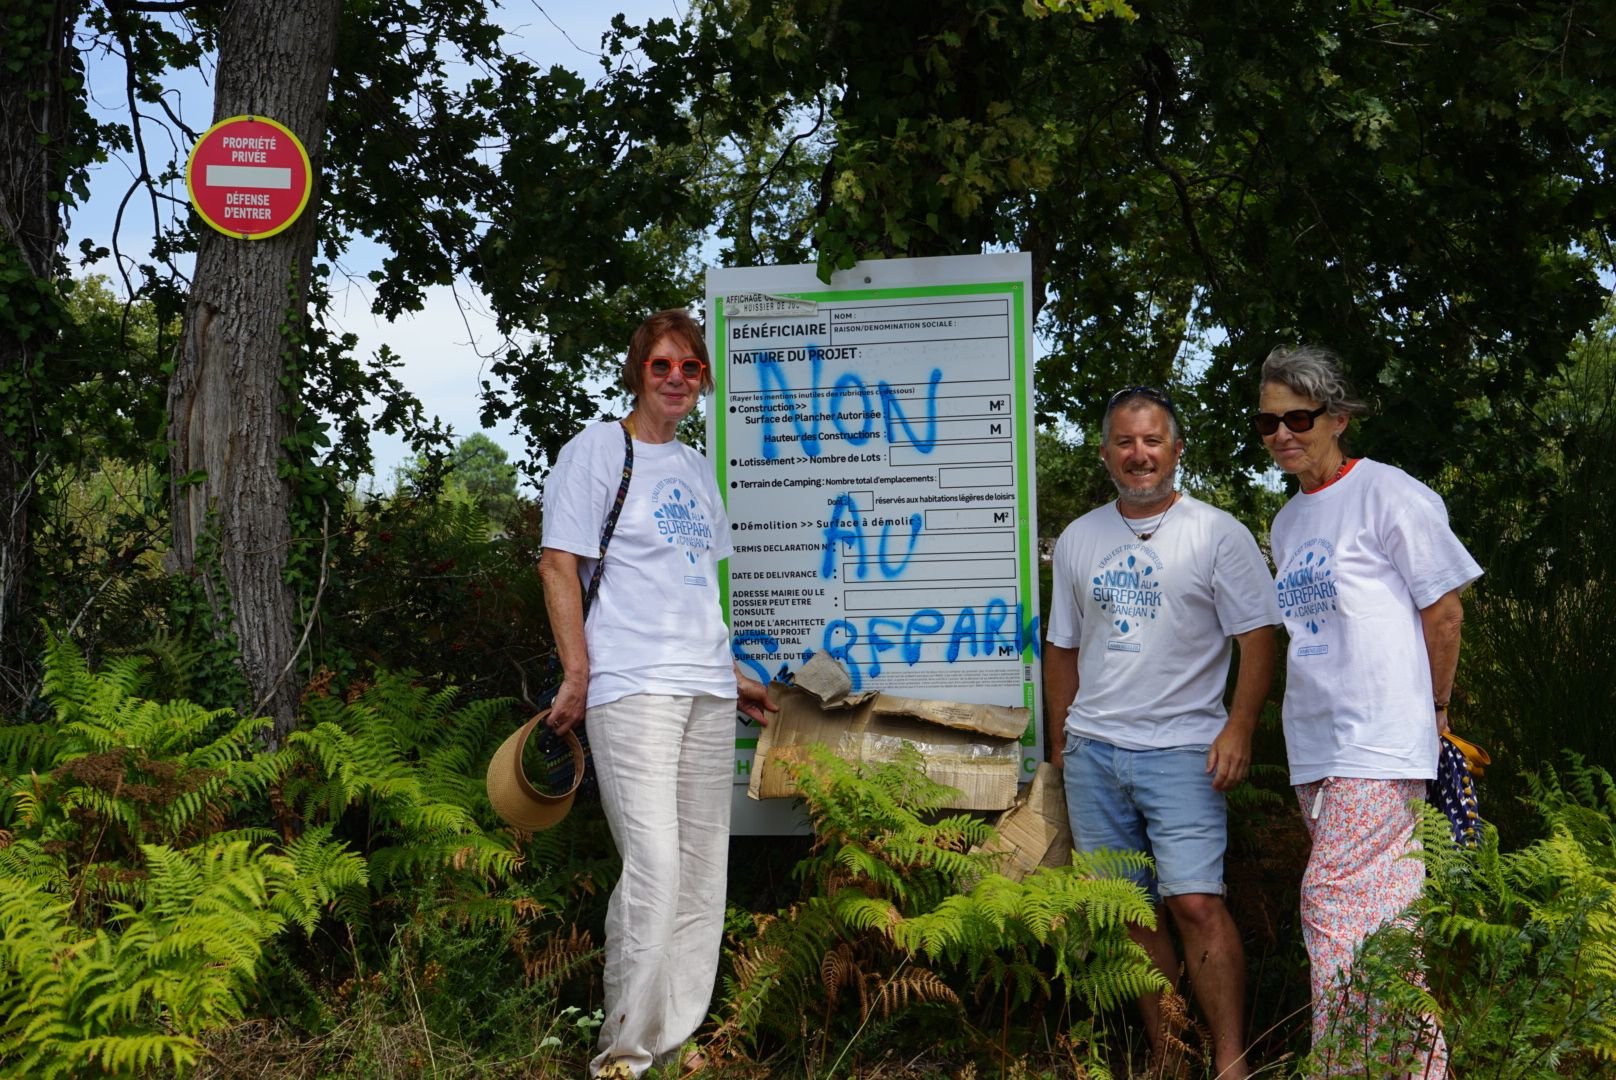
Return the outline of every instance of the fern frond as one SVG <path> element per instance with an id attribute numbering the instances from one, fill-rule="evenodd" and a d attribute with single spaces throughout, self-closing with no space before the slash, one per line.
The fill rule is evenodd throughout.
<path id="1" fill-rule="evenodd" d="M 998 994 L 1008 989 L 1011 1004 L 1018 1006 L 1036 999 L 1047 999 L 1052 994 L 1052 981 L 1040 965 L 1026 958 L 1016 958 L 1007 962 L 993 956 L 983 965 L 984 971 L 976 982 L 975 991 L 980 999 L 990 992 Z"/>
<path id="2" fill-rule="evenodd" d="M 78 1043 L 78 1049 L 87 1064 L 97 1065 L 103 1073 L 114 1075 L 140 1074 L 162 1069 L 178 1075 L 196 1065 L 201 1057 L 202 1047 L 198 1040 L 189 1037 L 154 1033 L 128 1036 L 102 1036 L 85 1039 Z"/>
<path id="3" fill-rule="evenodd" d="M 188 766 L 199 769 L 224 770 L 234 764 L 245 761 L 259 753 L 262 735 L 272 727 L 274 721 L 267 717 L 237 717 L 236 722 L 214 737 L 186 751 L 182 758 Z M 231 710 L 222 709 L 200 715 L 199 730 L 206 731 L 218 721 L 237 715 Z"/>
<path id="4" fill-rule="evenodd" d="M 49 768 L 53 760 L 55 743 L 58 736 L 57 724 L 17 724 L 13 725 L 0 725 L 0 776 L 11 777 Z"/>
<path id="5" fill-rule="evenodd" d="M 889 901 L 869 896 L 857 890 L 849 889 L 830 899 L 839 921 L 856 930 L 875 930 L 885 935 L 891 933 L 893 929 L 902 919 L 895 906 Z"/>
<path id="6" fill-rule="evenodd" d="M 1143 870 L 1153 870 L 1154 864 L 1148 855 L 1140 852 L 1100 849 L 1088 852 L 1074 851 L 1071 858 L 1070 867 L 1080 876 L 1096 878 L 1114 878 L 1125 877 Z"/>
<path id="7" fill-rule="evenodd" d="M 577 974 L 591 966 L 601 957 L 601 950 L 594 944 L 591 932 L 572 923 L 565 934 L 554 934 L 547 938 L 543 947 L 531 955 L 523 955 L 524 974 L 529 981 L 547 987 L 559 987 Z"/>
<path id="8" fill-rule="evenodd" d="M 824 990 L 828 1005 L 832 1010 L 836 1007 L 842 989 L 855 984 L 860 977 L 860 972 L 851 943 L 843 942 L 824 954 L 820 964 L 820 983 Z"/>
<path id="9" fill-rule="evenodd" d="M 957 1007 L 960 1003 L 958 996 L 937 974 L 929 970 L 911 966 L 879 982 L 874 988 L 874 994 L 866 999 L 864 1012 L 877 1011 L 883 1017 L 889 1017 L 913 1005 L 924 1003 L 944 1003 Z M 875 977 L 870 975 L 869 980 L 874 981 Z"/>
<path id="10" fill-rule="evenodd" d="M 522 864 L 522 855 L 498 840 L 479 832 L 449 833 L 435 830 L 436 835 L 416 834 L 409 843 L 379 848 L 371 853 L 369 862 L 373 876 L 379 882 L 403 882 L 444 870 L 471 871 L 484 878 L 502 881 L 511 880 Z"/>
<path id="11" fill-rule="evenodd" d="M 37 773 L 31 773 L 24 777 L 13 778 L 11 789 L 8 793 L 7 805 L 15 810 L 15 814 L 12 820 L 21 827 L 32 827 L 40 820 L 39 813 L 41 805 L 41 798 L 39 789 L 40 779 Z"/>
<path id="12" fill-rule="evenodd" d="M 1167 981 L 1152 964 L 1139 964 L 1137 960 L 1125 957 L 1097 957 L 1079 969 L 1066 973 L 1065 983 L 1069 995 L 1081 999 L 1092 1009 L 1110 1009 L 1149 993 L 1158 993 L 1169 988 Z"/>
<path id="13" fill-rule="evenodd" d="M 906 897 L 911 883 L 875 851 L 866 846 L 854 843 L 842 844 L 836 853 L 836 862 L 852 875 L 853 880 L 869 879 L 893 893 L 901 903 Z"/>
<path id="14" fill-rule="evenodd" d="M 270 863 L 271 905 L 275 911 L 300 927 L 306 935 L 312 935 L 324 911 L 329 910 L 349 924 L 362 922 L 368 913 L 368 898 L 365 891 L 370 879 L 366 860 L 344 842 L 333 839 L 331 825 L 314 826 L 286 845 L 279 856 Z"/>

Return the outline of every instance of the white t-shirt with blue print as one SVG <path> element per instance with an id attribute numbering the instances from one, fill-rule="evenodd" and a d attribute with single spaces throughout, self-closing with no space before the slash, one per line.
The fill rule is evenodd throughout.
<path id="1" fill-rule="evenodd" d="M 1270 570 L 1249 530 L 1229 514 L 1183 494 L 1157 524 L 1149 540 L 1141 540 L 1123 520 L 1114 501 L 1069 524 L 1056 544 L 1048 641 L 1057 647 L 1078 649 L 1079 688 L 1065 721 L 1065 732 L 1136 750 L 1209 745 L 1228 720 L 1224 700 L 1235 636 L 1279 622 Z"/>
<path id="2" fill-rule="evenodd" d="M 1430 668 L 1419 612 L 1450 591 L 1463 588 L 1480 576 L 1482 570 L 1451 530 L 1443 501 L 1429 487 L 1393 466 L 1361 458 L 1345 476 L 1314 493 L 1295 495 L 1275 517 L 1272 529 L 1276 597 L 1290 637 L 1283 716 L 1292 784 L 1304 784 L 1328 777 L 1379 779 L 1429 779 L 1435 776 L 1438 746 Z"/>
<path id="3" fill-rule="evenodd" d="M 708 461 L 679 441 L 657 444 L 635 440 L 632 481 L 607 553 L 601 585 L 584 627 L 590 664 L 588 704 L 591 708 L 639 693 L 734 698 L 737 692 L 728 632 L 719 603 L 718 562 L 731 554 L 730 525 Z M 585 590 L 599 555 L 601 532 L 620 486 L 624 456 L 621 424 L 613 422 L 591 425 L 564 446 L 544 485 L 542 545 L 580 555 L 580 579 Z"/>

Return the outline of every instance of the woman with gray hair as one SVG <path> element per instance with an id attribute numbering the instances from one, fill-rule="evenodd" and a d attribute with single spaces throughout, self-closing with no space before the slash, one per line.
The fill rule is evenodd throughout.
<path id="1" fill-rule="evenodd" d="M 1377 1027 L 1375 1006 L 1348 991 L 1354 952 L 1371 932 L 1400 916 L 1421 892 L 1423 864 L 1405 857 L 1415 846 L 1415 810 L 1437 768 L 1439 734 L 1445 730 L 1460 646 L 1461 592 L 1483 572 L 1452 531 L 1440 496 L 1393 465 L 1349 456 L 1341 441 L 1351 418 L 1368 411 L 1351 393 L 1338 356 L 1325 348 L 1275 348 L 1262 365 L 1259 409 L 1252 423 L 1279 468 L 1297 479 L 1301 488 L 1273 519 L 1271 536 L 1279 605 L 1289 636 L 1283 720 L 1291 776 L 1314 844 L 1301 886 L 1301 915 L 1312 975 L 1314 1043 L 1343 1048 L 1375 1045 L 1375 1033 L 1352 1030 L 1362 1022 Z M 1393 1062 L 1417 1076 L 1439 1078 L 1446 1073 L 1446 1047 L 1434 1026 L 1391 1043 Z M 1330 1076 L 1368 1063 L 1333 1059 L 1319 1064 Z"/>

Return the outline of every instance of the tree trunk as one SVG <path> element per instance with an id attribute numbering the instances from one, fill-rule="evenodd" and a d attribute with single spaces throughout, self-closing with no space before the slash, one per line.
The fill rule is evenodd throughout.
<path id="1" fill-rule="evenodd" d="M 286 359 L 302 349 L 310 270 L 315 247 L 321 150 L 341 0 L 278 0 L 230 5 L 221 32 L 214 119 L 257 114 L 281 122 L 301 139 L 311 155 L 316 191 L 302 217 L 288 229 L 267 239 L 245 241 L 205 229 L 168 398 L 175 568 L 200 577 L 219 623 L 233 631 L 253 701 L 244 704 L 272 717 L 277 743 L 292 727 L 301 684 L 293 663 L 296 634 L 294 597 L 283 576 L 291 539 L 289 482 L 281 476 L 282 443 L 292 430 Z M 198 472 L 206 475 L 198 484 L 184 481 Z"/>
<path id="2" fill-rule="evenodd" d="M 0 26 L 0 77 L 0 717 L 18 716 L 32 694 L 38 641 L 26 594 L 31 545 L 30 512 L 35 501 L 35 478 L 43 460 L 41 416 L 47 403 L 40 396 L 48 391 L 45 350 L 59 333 L 56 282 L 59 275 L 62 228 L 60 194 L 64 185 L 69 91 L 63 80 L 75 70 L 70 36 L 81 4 L 73 0 L 23 0 L 6 6 L 4 26 Z"/>

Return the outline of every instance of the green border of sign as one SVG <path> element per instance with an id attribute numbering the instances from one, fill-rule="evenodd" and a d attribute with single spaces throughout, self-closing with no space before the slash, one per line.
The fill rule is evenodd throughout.
<path id="1" fill-rule="evenodd" d="M 984 281 L 940 285 L 803 291 L 772 291 L 769 295 L 818 303 L 865 300 L 920 299 L 982 295 L 1011 296 L 1014 315 L 1012 339 L 1017 457 L 1016 472 L 1016 497 L 1020 554 L 1019 586 L 1029 601 L 1037 596 L 1037 540 L 1031 519 L 1035 511 L 1032 490 L 1033 405 L 1029 392 L 1028 365 L 1032 362 L 1026 314 L 1026 283 L 1021 281 Z M 713 319 L 715 402 L 727 401 L 727 345 L 725 296 L 714 297 Z M 720 492 L 729 507 L 727 425 L 722 419 L 714 425 L 714 445 L 712 449 Z M 1023 704 L 1038 717 L 1037 698 L 1042 689 L 1033 683 L 1025 683 Z M 727 622 L 731 618 L 728 574 L 720 575 L 720 594 Z M 1019 657 L 1021 663 L 1031 663 L 1037 658 L 1030 642 Z M 1039 613 L 1035 608 L 1030 617 L 1037 618 Z"/>

